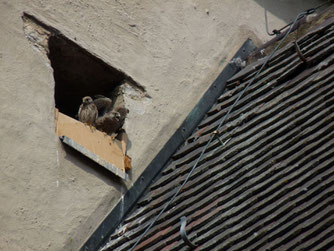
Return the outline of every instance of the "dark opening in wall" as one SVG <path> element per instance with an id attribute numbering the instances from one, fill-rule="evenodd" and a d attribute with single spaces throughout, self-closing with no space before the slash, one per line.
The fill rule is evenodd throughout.
<path id="1" fill-rule="evenodd" d="M 77 114 L 80 105 L 84 96 L 90 96 L 92 97 L 97 94 L 102 94 L 109 97 L 111 92 L 126 79 L 125 75 L 92 55 L 69 40 L 63 37 L 56 35 L 51 35 L 49 39 L 49 52 L 48 56 L 54 70 L 55 88 L 55 97 L 56 107 L 63 113 L 73 117 Z"/>
<path id="2" fill-rule="evenodd" d="M 24 30 L 27 37 L 32 45 L 47 55 L 49 59 L 54 72 L 55 86 L 55 104 L 59 111 L 74 118 L 77 113 L 83 97 L 86 96 L 103 95 L 109 97 L 113 96 L 113 102 L 115 102 L 115 94 L 114 90 L 125 82 L 131 85 L 141 92 L 145 92 L 144 88 L 137 84 L 131 77 L 109 65 L 66 37 L 56 29 L 47 25 L 29 14 L 24 13 L 22 17 L 24 24 Z"/>

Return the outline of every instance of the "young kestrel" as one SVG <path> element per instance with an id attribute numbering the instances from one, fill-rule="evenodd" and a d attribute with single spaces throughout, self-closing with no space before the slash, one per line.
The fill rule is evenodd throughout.
<path id="1" fill-rule="evenodd" d="M 78 115 L 79 121 L 80 121 L 90 126 L 96 125 L 95 124 L 95 120 L 97 119 L 98 115 L 98 110 L 91 97 L 87 96 L 82 99 L 82 103 L 79 108 Z"/>

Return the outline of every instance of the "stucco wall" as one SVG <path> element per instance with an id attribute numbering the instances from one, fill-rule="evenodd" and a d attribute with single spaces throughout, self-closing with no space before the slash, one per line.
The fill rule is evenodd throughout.
<path id="1" fill-rule="evenodd" d="M 265 33 L 262 1 L 244 0 L 204 1 L 127 1 L 116 0 L 110 1 L 20 0 L 2 1 L 0 3 L 0 135 L 1 139 L 0 148 L 1 169 L 0 182 L 0 250 L 77 250 L 104 218 L 150 162 L 181 123 L 230 58 L 248 37 L 257 43 L 270 39 Z M 47 57 L 30 45 L 23 31 L 22 12 L 27 11 L 46 23 L 60 30 L 63 34 L 107 63 L 129 75 L 145 88 L 151 98 L 133 99 L 129 96 L 126 101 L 130 111 L 125 127 L 132 144 L 128 152 L 133 161 L 132 179 L 127 182 L 122 182 L 72 150 L 63 146 L 55 134 L 54 107 L 54 86 L 53 71 Z M 317 5 L 319 1 L 300 1 L 295 2 L 286 13 L 287 0 L 280 11 L 293 16 L 297 12 Z M 290 18 L 285 14 L 281 17 L 275 5 L 275 16 L 269 13 L 271 29 L 282 27 Z M 266 1 L 273 4 L 278 1 Z"/>

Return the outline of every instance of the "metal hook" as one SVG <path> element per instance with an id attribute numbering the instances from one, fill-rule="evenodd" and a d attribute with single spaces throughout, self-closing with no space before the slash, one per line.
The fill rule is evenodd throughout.
<path id="1" fill-rule="evenodd" d="M 267 11 L 265 8 L 265 17 L 266 31 L 268 35 L 272 36 L 276 35 L 280 35 L 281 33 L 280 31 L 275 29 L 272 31 L 274 33 L 270 33 L 269 31 L 268 22 L 267 15 Z"/>
<path id="2" fill-rule="evenodd" d="M 187 221 L 186 223 L 186 218 L 187 217 L 183 216 L 181 218 L 181 225 L 180 230 L 181 236 L 184 241 L 189 247 L 193 248 L 193 249 L 197 247 L 198 245 L 191 242 L 188 237 L 186 231 L 185 226 L 186 228 Z"/>

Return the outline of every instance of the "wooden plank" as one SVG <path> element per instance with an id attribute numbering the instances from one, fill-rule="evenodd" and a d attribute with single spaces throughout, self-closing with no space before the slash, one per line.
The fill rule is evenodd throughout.
<path id="1" fill-rule="evenodd" d="M 120 140 L 114 139 L 110 136 L 105 134 L 78 121 L 56 110 L 57 130 L 57 134 L 62 140 L 62 141 L 75 149 L 123 179 L 127 178 L 126 169 L 130 168 L 128 161 L 128 157 L 126 154 L 126 149 L 127 137 L 125 133 L 121 134 Z"/>

